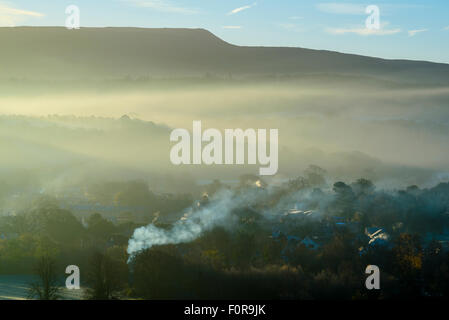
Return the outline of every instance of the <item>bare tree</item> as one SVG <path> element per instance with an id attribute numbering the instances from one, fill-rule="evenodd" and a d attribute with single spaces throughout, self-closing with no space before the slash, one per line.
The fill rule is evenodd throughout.
<path id="1" fill-rule="evenodd" d="M 57 300 L 60 296 L 60 287 L 58 286 L 57 275 L 56 263 L 54 259 L 47 253 L 40 257 L 38 262 L 35 267 L 35 272 L 39 279 L 36 281 L 31 283 L 28 292 L 28 299 L 51 300 Z"/>
<path id="2" fill-rule="evenodd" d="M 107 253 L 96 252 L 91 256 L 89 268 L 87 274 L 87 279 L 88 287 L 86 291 L 86 298 L 94 300 L 103 300 L 118 299 L 126 286 L 128 274 L 128 268 L 127 270 L 126 260 L 118 258 L 113 256 L 113 253 L 110 248 Z"/>

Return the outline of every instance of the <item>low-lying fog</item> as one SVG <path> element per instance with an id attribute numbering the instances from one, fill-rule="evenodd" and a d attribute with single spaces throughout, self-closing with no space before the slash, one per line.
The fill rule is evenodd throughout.
<path id="1" fill-rule="evenodd" d="M 257 174 L 259 166 L 186 166 L 174 167 L 169 160 L 169 133 L 174 128 L 186 128 L 192 131 L 192 120 L 201 120 L 204 128 L 255 128 L 279 128 L 279 169 L 275 180 L 297 177 L 310 163 L 320 166 L 328 171 L 330 179 L 351 179 L 361 177 L 372 179 L 377 185 L 393 188 L 415 184 L 432 185 L 441 180 L 447 180 L 449 169 L 449 87 L 411 87 L 371 80 L 346 79 L 327 81 L 312 81 L 219 82 L 215 84 L 201 83 L 184 85 L 126 84 L 79 84 L 73 87 L 48 84 L 40 87 L 31 85 L 16 86 L 0 95 L 0 146 L 3 152 L 0 161 L 2 175 L 12 184 L 17 180 L 37 180 L 44 189 L 56 185 L 94 179 L 106 180 L 143 178 L 153 181 L 156 188 L 163 190 L 181 189 L 194 181 L 199 182 L 215 178 L 231 180 L 245 173 Z"/>

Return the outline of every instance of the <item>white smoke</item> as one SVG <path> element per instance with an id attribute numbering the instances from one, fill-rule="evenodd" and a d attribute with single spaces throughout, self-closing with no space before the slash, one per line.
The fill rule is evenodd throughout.
<path id="1" fill-rule="evenodd" d="M 222 190 L 216 193 L 207 205 L 200 207 L 198 211 L 193 212 L 187 219 L 178 221 L 173 225 L 171 229 L 165 229 L 159 228 L 152 224 L 135 230 L 129 242 L 127 251 L 131 260 L 139 251 L 150 248 L 156 245 L 175 244 L 191 242 L 197 238 L 204 232 L 212 229 L 216 226 L 230 225 L 233 221 L 231 212 L 242 205 L 249 205 L 254 204 L 261 195 L 256 192 L 249 192 L 242 195 L 236 195 L 232 190 Z"/>
<path id="2" fill-rule="evenodd" d="M 193 212 L 185 218 L 179 220 L 169 229 L 158 228 L 153 224 L 136 229 L 128 243 L 128 247 L 129 261 L 133 260 L 134 256 L 140 251 L 159 245 L 186 243 L 193 241 L 202 235 L 205 231 L 209 231 L 218 226 L 229 227 L 239 219 L 231 213 L 235 210 L 241 208 L 257 206 L 268 199 L 276 193 L 276 190 L 269 186 L 266 188 L 254 187 L 239 191 L 226 189 L 223 189 L 212 196 L 208 204 L 200 206 L 198 210 Z M 315 199 L 310 194 L 310 190 L 285 195 L 276 201 L 277 203 L 267 208 L 258 210 L 266 220 L 274 219 L 278 214 L 282 214 L 287 209 L 296 206 L 301 209 L 307 210 L 309 206 L 308 202 Z"/>

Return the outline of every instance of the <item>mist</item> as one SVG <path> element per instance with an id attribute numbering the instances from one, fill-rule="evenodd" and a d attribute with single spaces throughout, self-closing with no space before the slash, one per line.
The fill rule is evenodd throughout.
<path id="1" fill-rule="evenodd" d="M 324 167 L 337 178 L 350 178 L 370 174 L 369 178 L 387 183 L 395 181 L 401 185 L 435 183 L 436 177 L 444 176 L 448 167 L 449 151 L 447 137 L 449 133 L 447 103 L 449 99 L 449 88 L 412 87 L 381 81 L 368 80 L 356 82 L 350 78 L 340 83 L 327 76 L 321 79 L 281 81 L 219 81 L 205 84 L 198 80 L 184 80 L 185 85 L 150 82 L 122 86 L 112 83 L 101 85 L 104 90 L 98 91 L 98 86 L 81 85 L 71 88 L 56 86 L 36 93 L 25 86 L 21 95 L 0 96 L 1 130 L 3 148 L 8 151 L 0 161 L 5 167 L 54 170 L 59 167 L 68 175 L 68 167 L 77 177 L 81 171 L 104 175 L 121 175 L 128 170 L 150 177 L 152 173 L 194 176 L 198 180 L 221 178 L 236 179 L 240 174 L 257 172 L 257 166 L 194 166 L 174 167 L 169 160 L 169 132 L 176 127 L 191 130 L 193 120 L 201 120 L 204 128 L 215 128 L 222 130 L 229 128 L 279 128 L 279 165 L 278 178 L 289 178 L 313 163 Z"/>
<path id="2" fill-rule="evenodd" d="M 356 289 L 367 263 L 380 266 L 388 284 L 407 280 L 413 292 L 438 297 L 449 292 L 442 284 L 449 261 L 446 254 L 449 249 L 449 92 L 449 65 L 422 61 L 390 60 L 312 49 L 234 46 L 201 29 L 85 28 L 70 31 L 54 27 L 0 28 L 4 50 L 0 50 L 0 59 L 6 61 L 0 77 L 0 229 L 1 272 L 9 274 L 30 274 L 41 258 L 79 266 L 91 289 L 86 298 L 158 298 L 231 296 L 283 298 L 371 297 Z M 231 165 L 175 165 L 169 157 L 174 144 L 169 138 L 174 129 L 187 129 L 191 134 L 194 121 L 201 121 L 201 130 L 218 129 L 218 138 L 228 129 L 277 130 L 277 174 L 260 177 L 262 163 Z M 204 150 L 207 141 L 201 145 L 190 143 L 186 149 Z M 116 289 L 103 295 L 97 292 L 116 285 Z M 381 244 L 371 236 L 382 233 Z M 400 296 L 407 288 L 388 294 Z M 413 272 L 422 266 L 422 278 Z M 248 150 L 243 162 L 248 163 Z"/>

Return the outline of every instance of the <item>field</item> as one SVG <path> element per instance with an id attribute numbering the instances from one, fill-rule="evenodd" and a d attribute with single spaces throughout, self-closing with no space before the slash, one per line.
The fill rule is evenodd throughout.
<path id="1" fill-rule="evenodd" d="M 27 299 L 27 294 L 28 284 L 36 280 L 35 276 L 29 275 L 0 275 L 0 300 L 23 300 Z M 62 299 L 67 300 L 80 300 L 82 296 L 82 291 L 70 291 L 64 288 L 62 290 Z"/>

